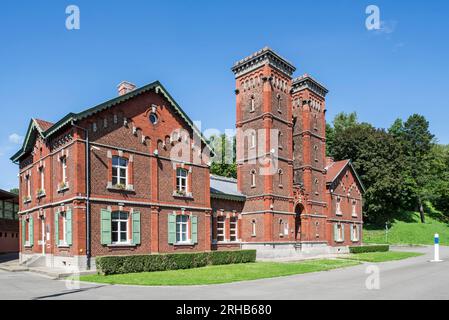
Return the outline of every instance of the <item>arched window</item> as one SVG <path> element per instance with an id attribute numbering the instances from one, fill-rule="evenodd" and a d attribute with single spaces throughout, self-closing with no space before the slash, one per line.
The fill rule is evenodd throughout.
<path id="1" fill-rule="evenodd" d="M 284 170 L 280 169 L 278 171 L 279 187 L 283 187 L 283 171 Z"/>
<path id="2" fill-rule="evenodd" d="M 255 187 L 256 185 L 256 170 L 252 169 L 250 175 L 251 173 L 251 187 Z"/>
<path id="3" fill-rule="evenodd" d="M 257 236 L 256 235 L 256 220 L 252 220 L 251 224 L 252 236 L 253 237 Z"/>
<path id="4" fill-rule="evenodd" d="M 255 110 L 255 100 L 254 96 L 251 96 L 250 101 L 250 112 L 254 112 Z"/>
<path id="5" fill-rule="evenodd" d="M 354 200 L 352 202 L 352 215 L 353 217 L 357 217 L 356 207 L 357 203 L 357 202 L 358 201 Z"/>
<path id="6" fill-rule="evenodd" d="M 278 112 L 281 112 L 282 111 L 281 98 L 280 94 L 278 94 L 277 97 L 277 108 Z"/>
<path id="7" fill-rule="evenodd" d="M 251 132 L 250 137 L 250 146 L 251 148 L 255 148 L 256 146 L 256 134 L 253 130 L 253 132 Z"/>
<path id="8" fill-rule="evenodd" d="M 279 149 L 283 149 L 283 138 L 282 140 L 283 135 L 282 132 L 279 131 L 278 134 L 278 145 Z"/>
<path id="9" fill-rule="evenodd" d="M 318 162 L 318 149 L 319 149 L 317 145 L 314 145 L 314 158 L 315 162 Z"/>
<path id="10" fill-rule="evenodd" d="M 337 197 L 336 202 L 336 215 L 342 215 L 341 206 L 341 198 L 339 197 Z"/>

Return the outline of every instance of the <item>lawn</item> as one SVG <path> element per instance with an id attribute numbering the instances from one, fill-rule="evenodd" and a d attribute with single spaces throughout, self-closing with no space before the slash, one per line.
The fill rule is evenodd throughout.
<path id="1" fill-rule="evenodd" d="M 389 225 L 388 238 L 386 239 L 384 226 L 376 228 L 368 225 L 366 229 L 364 229 L 363 240 L 364 243 L 378 243 L 399 244 L 432 245 L 434 240 L 434 234 L 438 233 L 440 237 L 440 244 L 445 245 L 449 245 L 449 224 L 433 214 L 433 216 L 426 215 L 426 223 L 422 224 L 419 218 L 419 214 L 414 212 L 405 213 L 400 219 L 394 221 L 390 227 Z"/>
<path id="2" fill-rule="evenodd" d="M 197 285 L 218 284 L 258 279 L 279 277 L 321 271 L 325 271 L 345 267 L 358 265 L 360 262 L 349 260 L 326 259 L 297 262 L 282 263 L 268 262 L 260 262 L 244 264 L 239 264 L 215 266 L 210 266 L 201 268 L 180 270 L 114 275 L 105 276 L 101 275 L 90 275 L 82 276 L 80 281 L 114 284 L 141 285 L 155 286 L 160 285 L 168 286 L 181 285 Z"/>
<path id="3" fill-rule="evenodd" d="M 400 252 L 391 251 L 387 252 L 372 252 L 368 253 L 352 254 L 346 257 L 342 257 L 342 259 L 347 259 L 359 261 L 364 262 L 372 262 L 374 263 L 390 261 L 407 259 L 408 258 L 415 257 L 423 255 L 422 253 L 408 252 Z"/>

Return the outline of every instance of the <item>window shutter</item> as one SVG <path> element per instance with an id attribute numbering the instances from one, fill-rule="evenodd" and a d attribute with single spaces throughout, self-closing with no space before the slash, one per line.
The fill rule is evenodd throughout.
<path id="1" fill-rule="evenodd" d="M 132 240 L 133 244 L 138 245 L 141 243 L 141 223 L 140 212 L 138 211 L 134 211 L 132 215 L 132 235 L 133 233 Z"/>
<path id="2" fill-rule="evenodd" d="M 55 245 L 58 246 L 59 244 L 59 213 L 57 212 L 55 212 L 54 217 L 54 223 Z"/>
<path id="3" fill-rule="evenodd" d="M 66 213 L 66 239 L 67 245 L 71 246 L 72 244 L 72 210 L 68 209 Z"/>
<path id="4" fill-rule="evenodd" d="M 25 246 L 26 238 L 26 221 L 22 216 L 22 246 Z"/>
<path id="5" fill-rule="evenodd" d="M 191 219 L 191 239 L 194 244 L 198 243 L 198 217 L 196 216 L 192 216 Z"/>
<path id="6" fill-rule="evenodd" d="M 176 214 L 169 214 L 168 217 L 168 242 L 169 244 L 173 244 L 176 243 Z"/>
<path id="7" fill-rule="evenodd" d="M 30 217 L 29 224 L 30 222 L 29 228 L 30 232 L 30 236 L 29 243 L 30 241 L 30 246 L 33 246 L 34 244 L 34 224 L 33 217 Z"/>
<path id="8" fill-rule="evenodd" d="M 342 223 L 341 226 L 342 238 L 342 242 L 346 241 L 345 240 L 345 224 Z"/>
<path id="9" fill-rule="evenodd" d="M 334 225 L 334 241 L 336 241 L 337 243 L 338 239 L 338 225 L 336 222 Z"/>
<path id="10" fill-rule="evenodd" d="M 107 245 L 111 244 L 112 240 L 111 239 L 111 211 L 110 211 L 106 209 L 102 209 L 101 212 L 101 244 L 103 245 Z"/>
<path id="11" fill-rule="evenodd" d="M 361 241 L 361 225 L 357 225 L 357 241 Z"/>

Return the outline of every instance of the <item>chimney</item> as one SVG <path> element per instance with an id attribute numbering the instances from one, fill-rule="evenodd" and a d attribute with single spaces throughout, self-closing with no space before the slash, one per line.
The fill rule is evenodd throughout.
<path id="1" fill-rule="evenodd" d="M 119 96 L 122 96 L 136 89 L 136 85 L 133 84 L 127 81 L 122 81 L 118 86 L 118 90 Z"/>

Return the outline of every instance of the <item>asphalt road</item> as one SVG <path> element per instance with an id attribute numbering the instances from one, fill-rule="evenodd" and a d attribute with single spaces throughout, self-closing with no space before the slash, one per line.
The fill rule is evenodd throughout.
<path id="1" fill-rule="evenodd" d="M 191 299 L 196 300 L 259 299 L 263 300 L 284 299 L 348 299 L 352 300 L 367 299 L 449 299 L 449 247 L 441 247 L 441 257 L 444 261 L 440 263 L 431 263 L 433 252 L 431 247 L 405 248 L 400 250 L 405 251 L 425 252 L 426 255 L 405 260 L 378 264 L 366 264 L 337 270 L 285 277 L 219 285 L 205 286 L 175 287 L 153 287 L 102 285 L 83 283 L 68 283 L 64 281 L 56 281 L 31 273 L 12 273 L 0 271 L 0 299 L 86 299 L 90 300 L 101 299 Z M 379 288 L 376 289 L 375 275 L 378 269 Z M 375 288 L 368 289 L 366 285 L 369 276 L 369 284 Z M 372 272 L 367 274 L 367 270 Z"/>

